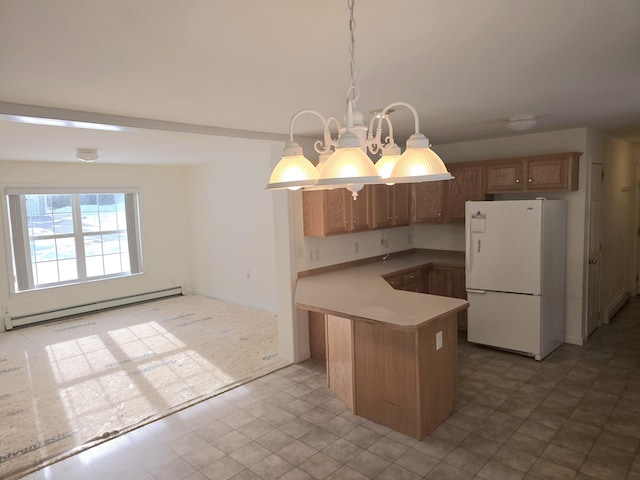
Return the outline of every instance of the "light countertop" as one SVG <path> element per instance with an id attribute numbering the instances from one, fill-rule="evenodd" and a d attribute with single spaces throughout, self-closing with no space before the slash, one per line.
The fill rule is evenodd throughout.
<path id="1" fill-rule="evenodd" d="M 468 307 L 467 301 L 462 299 L 397 290 L 393 289 L 382 276 L 392 273 L 431 264 L 445 266 L 464 266 L 464 252 L 454 252 L 430 250 L 406 254 L 391 255 L 388 259 L 333 271 L 301 277 L 297 281 L 295 297 L 296 306 L 302 309 L 354 319 L 380 322 L 402 328 L 415 328 L 436 318 L 462 311 Z"/>

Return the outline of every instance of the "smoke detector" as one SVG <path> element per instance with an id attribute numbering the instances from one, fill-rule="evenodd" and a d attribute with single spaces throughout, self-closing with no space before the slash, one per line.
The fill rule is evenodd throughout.
<path id="1" fill-rule="evenodd" d="M 98 151 L 97 149 L 89 148 L 78 148 L 76 153 L 76 157 L 81 160 L 85 162 L 91 162 L 99 158 Z"/>
<path id="2" fill-rule="evenodd" d="M 530 129 L 534 127 L 537 123 L 535 116 L 532 114 L 517 114 L 510 117 L 507 122 L 507 127 L 511 130 L 518 131 L 522 131 Z"/>

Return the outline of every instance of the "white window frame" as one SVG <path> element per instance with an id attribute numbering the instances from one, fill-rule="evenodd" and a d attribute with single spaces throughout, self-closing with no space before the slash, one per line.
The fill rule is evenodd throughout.
<path id="1" fill-rule="evenodd" d="M 25 188 L 6 188 L 4 192 L 3 205 L 8 244 L 7 254 L 9 258 L 11 294 L 21 294 L 40 290 L 93 282 L 136 275 L 143 273 L 139 215 L 139 189 L 130 187 L 96 188 Z M 91 277 L 86 277 L 84 246 L 83 242 L 78 243 L 77 239 L 92 234 L 82 231 L 80 215 L 74 214 L 74 234 L 52 235 L 52 238 L 76 237 L 78 270 L 78 279 L 40 285 L 34 285 L 27 221 L 27 213 L 23 199 L 25 195 L 48 195 L 72 195 L 73 208 L 80 212 L 80 194 L 125 194 L 125 209 L 129 256 L 130 271 Z M 110 231 L 95 232 L 100 235 L 114 233 Z"/>

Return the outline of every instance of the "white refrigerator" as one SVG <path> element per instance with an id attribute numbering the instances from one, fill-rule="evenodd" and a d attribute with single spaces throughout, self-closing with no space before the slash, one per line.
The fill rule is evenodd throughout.
<path id="1" fill-rule="evenodd" d="M 533 356 L 537 360 L 541 360 L 564 342 L 565 308 L 566 232 L 566 201 L 537 199 L 498 201 L 466 202 L 466 288 L 469 302 L 467 335 L 468 341 Z"/>

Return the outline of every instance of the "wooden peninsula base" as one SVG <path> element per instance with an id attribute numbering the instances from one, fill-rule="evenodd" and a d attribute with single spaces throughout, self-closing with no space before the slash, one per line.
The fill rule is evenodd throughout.
<path id="1" fill-rule="evenodd" d="M 457 380 L 457 325 L 456 312 L 433 319 L 416 327 L 403 327 L 377 322 L 326 315 L 325 330 L 327 373 L 329 387 L 354 413 L 417 439 L 421 438 L 433 430 L 453 412 Z"/>

